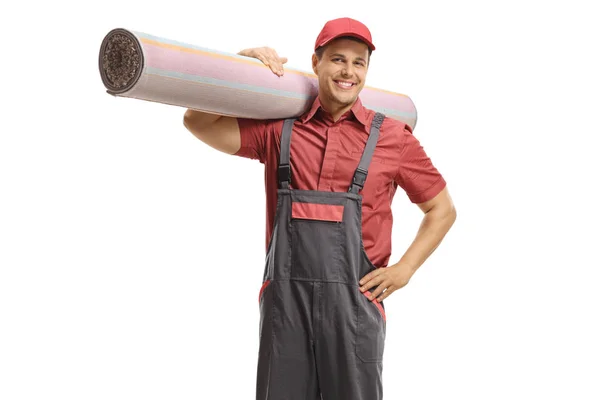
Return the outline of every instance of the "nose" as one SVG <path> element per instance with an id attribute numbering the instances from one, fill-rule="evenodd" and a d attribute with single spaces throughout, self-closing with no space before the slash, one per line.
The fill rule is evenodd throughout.
<path id="1" fill-rule="evenodd" d="M 342 75 L 346 78 L 353 76 L 354 72 L 354 68 L 352 64 L 353 63 L 349 63 L 345 64 L 342 70 Z"/>

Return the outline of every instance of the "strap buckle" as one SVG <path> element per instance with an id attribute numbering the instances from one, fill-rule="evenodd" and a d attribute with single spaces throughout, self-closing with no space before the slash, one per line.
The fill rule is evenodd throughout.
<path id="1" fill-rule="evenodd" d="M 361 188 L 362 189 L 363 188 L 366 181 L 367 176 L 368 172 L 360 168 L 357 168 L 354 175 L 353 180 L 353 185 L 355 185 Z"/>
<path id="2" fill-rule="evenodd" d="M 290 165 L 288 164 L 282 164 L 278 166 L 278 179 L 280 183 L 287 182 L 289 183 L 291 174 L 290 171 Z"/>

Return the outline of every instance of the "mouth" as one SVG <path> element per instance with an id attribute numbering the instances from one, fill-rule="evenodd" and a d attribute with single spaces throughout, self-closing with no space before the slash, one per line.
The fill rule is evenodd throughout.
<path id="1" fill-rule="evenodd" d="M 339 80 L 334 80 L 335 85 L 340 88 L 345 90 L 352 89 L 355 85 L 356 87 L 356 83 L 347 81 Z"/>

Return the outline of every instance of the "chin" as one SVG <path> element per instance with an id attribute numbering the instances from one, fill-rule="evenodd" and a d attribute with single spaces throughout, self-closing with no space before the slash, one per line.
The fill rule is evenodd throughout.
<path id="1" fill-rule="evenodd" d="M 338 96 L 334 96 L 335 101 L 340 104 L 343 105 L 349 105 L 355 102 L 357 98 L 357 96 L 353 94 L 353 95 Z"/>

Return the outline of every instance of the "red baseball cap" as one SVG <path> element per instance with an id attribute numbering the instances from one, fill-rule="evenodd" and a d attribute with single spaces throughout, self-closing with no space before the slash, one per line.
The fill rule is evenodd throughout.
<path id="1" fill-rule="evenodd" d="M 370 31 L 364 24 L 356 20 L 349 18 L 337 18 L 339 19 L 330 20 L 325 24 L 317 38 L 315 45 L 315 50 L 320 47 L 328 43 L 334 39 L 343 36 L 350 36 L 355 37 L 365 42 L 371 50 L 375 50 L 375 46 L 373 45 Z"/>

